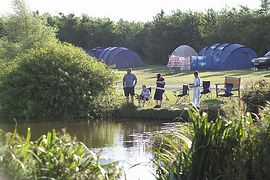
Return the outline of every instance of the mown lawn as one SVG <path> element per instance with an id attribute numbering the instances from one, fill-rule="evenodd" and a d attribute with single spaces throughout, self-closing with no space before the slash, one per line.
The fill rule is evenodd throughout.
<path id="1" fill-rule="evenodd" d="M 174 93 L 179 94 L 179 92 L 174 90 L 166 90 L 163 96 L 163 108 L 178 109 L 182 109 L 188 106 L 192 100 L 193 94 L 192 89 L 189 94 L 189 99 L 188 97 L 186 102 L 180 103 L 175 104 L 176 100 L 176 98 L 174 95 Z M 219 109 L 220 105 L 221 105 L 229 101 L 229 99 L 225 98 L 216 98 L 215 93 L 215 91 L 213 91 L 212 94 L 212 98 L 210 99 L 201 99 L 201 106 L 203 109 L 207 109 L 210 107 Z M 150 101 L 150 103 L 146 103 L 144 108 L 153 108 L 155 105 L 155 100 L 153 99 L 154 95 L 154 89 L 151 93 L 152 97 Z M 117 91 L 118 97 L 121 102 L 125 103 L 125 99 L 123 90 L 121 89 L 117 89 Z M 140 92 L 140 90 L 138 89 L 134 91 L 136 92 L 134 93 L 139 94 Z M 138 101 L 135 97 L 135 105 L 138 105 Z"/>
<path id="2" fill-rule="evenodd" d="M 179 89 L 184 84 L 189 84 L 193 82 L 193 71 L 187 71 L 171 74 L 168 70 L 166 66 L 149 66 L 145 68 L 139 68 L 133 69 L 133 73 L 137 76 L 138 80 L 138 84 L 136 90 L 136 94 L 140 94 L 141 86 L 144 84 L 148 86 L 155 87 L 156 73 L 162 73 L 166 81 L 166 87 L 173 87 L 166 90 L 163 103 L 163 107 L 170 108 L 182 108 L 192 100 L 192 89 L 190 92 L 190 100 L 183 105 L 174 105 L 176 98 L 172 89 Z M 212 93 L 212 99 L 205 101 L 201 100 L 202 107 L 217 106 L 229 100 L 227 99 L 216 98 L 215 91 L 215 83 L 224 82 L 224 76 L 232 76 L 241 77 L 241 84 L 242 88 L 246 84 L 261 79 L 266 79 L 270 80 L 270 71 L 266 70 L 262 71 L 255 71 L 251 69 L 245 69 L 243 70 L 217 71 L 205 72 L 200 72 L 201 81 L 206 80 L 211 81 Z M 124 100 L 123 90 L 120 88 L 122 83 L 122 78 L 126 72 L 125 68 L 117 71 L 120 77 L 118 84 L 118 88 L 117 92 L 124 103 Z M 154 100 L 152 99 L 151 103 L 146 106 L 148 108 L 153 107 L 155 104 Z M 154 96 L 154 89 L 152 92 L 152 96 Z M 137 99 L 135 103 L 137 106 Z M 166 95 L 168 98 L 167 100 Z M 179 94 L 179 92 L 176 93 Z"/>
<path id="3" fill-rule="evenodd" d="M 166 81 L 166 85 L 168 86 L 173 85 L 171 86 L 179 85 L 179 87 L 183 85 L 184 84 L 189 84 L 193 82 L 193 71 L 185 71 L 173 74 L 171 74 L 168 70 L 166 66 L 147 66 L 149 67 L 133 69 L 133 73 L 137 75 L 138 81 L 138 85 L 140 86 L 144 84 L 150 86 L 155 86 L 156 74 L 159 73 L 163 74 L 164 77 Z M 241 85 L 245 85 L 246 83 L 250 83 L 251 81 L 255 81 L 260 79 L 265 78 L 270 80 L 270 71 L 268 70 L 259 71 L 255 71 L 251 69 L 245 69 L 243 70 L 238 70 L 222 71 L 200 72 L 200 75 L 201 81 L 206 80 L 210 80 L 211 82 L 211 86 L 212 86 L 216 83 L 224 82 L 224 77 L 227 76 L 232 76 L 241 77 Z M 122 78 L 126 72 L 125 68 L 117 71 L 118 74 L 119 72 L 120 78 L 119 82 L 121 82 Z"/>

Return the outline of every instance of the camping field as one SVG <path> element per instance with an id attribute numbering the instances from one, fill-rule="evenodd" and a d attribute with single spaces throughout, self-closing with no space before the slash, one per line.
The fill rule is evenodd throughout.
<path id="1" fill-rule="evenodd" d="M 178 90 L 182 87 L 183 84 L 189 84 L 193 82 L 193 71 L 188 71 L 171 74 L 168 70 L 166 66 L 150 66 L 143 68 L 134 68 L 132 73 L 136 74 L 138 81 L 135 94 L 139 94 L 141 89 L 141 85 L 145 84 L 148 87 L 155 87 L 156 73 L 162 73 L 166 81 L 166 89 L 167 89 L 165 93 L 168 99 L 164 96 L 163 107 L 172 108 L 179 107 L 174 105 L 176 98 L 173 93 L 179 94 Z M 260 79 L 266 79 L 270 80 L 270 70 L 259 71 L 255 71 L 251 69 L 246 69 L 242 70 L 217 71 L 200 72 L 201 81 L 206 80 L 211 81 L 212 99 L 207 101 L 201 101 L 202 107 L 205 106 L 218 105 L 227 99 L 216 98 L 215 91 L 215 83 L 220 83 L 224 82 L 224 76 L 230 76 L 241 77 L 241 86 L 242 88 L 247 84 Z M 125 68 L 117 71 L 119 75 L 119 80 L 117 84 L 118 89 L 117 92 L 124 102 L 124 97 L 122 87 L 122 78 L 126 72 Z M 147 108 L 154 106 L 154 100 L 152 100 L 150 105 L 147 106 Z M 190 91 L 190 102 L 192 99 L 192 91 Z M 152 96 L 154 95 L 154 91 L 152 91 Z M 134 103 L 137 104 L 137 102 Z"/>
<path id="2" fill-rule="evenodd" d="M 148 86 L 156 87 L 155 86 L 156 74 L 159 73 L 163 74 L 164 77 L 166 81 L 166 85 L 170 90 L 170 87 L 180 87 L 184 84 L 189 84 L 193 82 L 193 72 L 191 71 L 185 71 L 173 74 L 171 74 L 168 70 L 166 66 L 147 66 L 149 67 L 141 68 L 134 68 L 132 72 L 136 75 L 138 79 L 138 83 L 137 87 L 139 87 L 144 84 Z M 201 81 L 206 80 L 212 81 L 211 82 L 211 87 L 214 87 L 215 82 L 216 83 L 220 83 L 224 82 L 224 77 L 226 76 L 230 76 L 241 77 L 241 86 L 243 86 L 248 83 L 261 79 L 265 78 L 270 80 L 270 70 L 256 71 L 255 71 L 251 69 L 245 69 L 244 70 L 240 70 L 218 71 L 214 71 L 200 72 L 200 75 Z M 117 72 L 120 76 L 120 80 L 119 80 L 118 84 L 122 84 L 122 78 L 126 72 L 126 69 L 122 69 L 117 71 Z"/>

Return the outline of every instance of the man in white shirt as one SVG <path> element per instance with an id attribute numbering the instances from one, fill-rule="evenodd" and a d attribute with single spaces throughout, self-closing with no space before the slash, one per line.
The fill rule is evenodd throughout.
<path id="1" fill-rule="evenodd" d="M 193 86 L 193 98 L 192 102 L 193 106 L 197 108 L 198 110 L 200 107 L 200 80 L 198 71 L 197 71 L 195 72 L 194 73 L 194 82 L 192 88 Z"/>

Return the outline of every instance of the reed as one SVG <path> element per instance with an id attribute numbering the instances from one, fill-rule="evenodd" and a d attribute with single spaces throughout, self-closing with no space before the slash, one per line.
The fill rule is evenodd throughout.
<path id="1" fill-rule="evenodd" d="M 122 172 L 121 168 L 118 166 L 117 162 L 113 162 L 106 164 L 101 164 L 99 161 L 99 155 L 90 150 L 81 142 L 79 142 L 65 133 L 59 135 L 53 130 L 42 136 L 36 141 L 31 141 L 31 132 L 29 128 L 25 139 L 17 134 L 17 128 L 15 128 L 13 133 L 7 133 L 3 131 L 0 131 L 1 155 L 0 156 L 0 177 L 2 176 L 8 177 L 8 179 L 116 179 L 120 177 Z"/>
<path id="2" fill-rule="evenodd" d="M 176 134 L 171 133 L 164 135 L 161 143 L 153 149 L 155 156 L 154 164 L 157 168 L 156 179 L 184 180 L 203 179 L 230 179 L 234 180 L 243 179 L 270 179 L 270 128 L 269 124 L 270 120 L 270 108 L 266 107 L 262 113 L 264 116 L 259 120 L 254 122 L 250 113 L 245 114 L 238 112 L 233 108 L 230 116 L 220 117 L 213 121 L 209 121 L 206 113 L 201 114 L 196 110 L 190 110 L 189 114 L 191 121 L 192 127 L 190 131 L 194 135 L 188 137 L 181 131 Z"/>

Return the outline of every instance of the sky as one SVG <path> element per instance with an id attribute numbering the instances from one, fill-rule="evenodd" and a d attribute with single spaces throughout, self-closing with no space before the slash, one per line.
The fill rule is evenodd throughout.
<path id="1" fill-rule="evenodd" d="M 33 11 L 37 11 L 37 10 L 41 13 L 49 12 L 51 14 L 56 15 L 60 12 L 66 14 L 73 13 L 79 16 L 82 14 L 86 14 L 90 16 L 97 17 L 108 17 L 111 19 L 116 21 L 120 19 L 131 21 L 142 21 L 144 22 L 152 20 L 154 16 L 162 10 L 164 10 L 165 14 L 168 15 L 174 10 L 178 9 L 184 11 L 190 10 L 195 11 L 199 11 L 203 12 L 207 9 L 212 8 L 215 10 L 220 10 L 225 7 L 232 7 L 239 8 L 240 5 L 246 6 L 253 9 L 258 9 L 260 5 L 260 0 L 25 0 L 25 1 L 29 8 Z M 12 12 L 12 8 L 11 4 L 12 0 L 0 0 L 0 14 L 4 15 Z"/>

